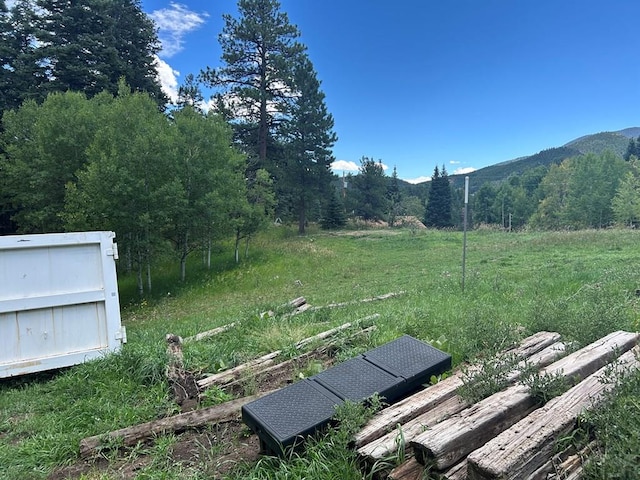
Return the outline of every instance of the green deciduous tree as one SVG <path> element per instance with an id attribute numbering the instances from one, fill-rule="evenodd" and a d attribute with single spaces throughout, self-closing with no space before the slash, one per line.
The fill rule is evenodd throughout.
<path id="1" fill-rule="evenodd" d="M 167 166 L 171 169 L 168 174 L 175 177 L 177 181 L 176 204 L 169 222 L 166 233 L 175 245 L 180 261 L 181 281 L 186 279 L 186 264 L 189 253 L 198 247 L 208 246 L 210 241 L 220 239 L 232 233 L 233 226 L 229 218 L 229 212 L 233 206 L 246 202 L 244 187 L 244 157 L 238 154 L 231 146 L 232 142 L 230 127 L 219 117 L 212 114 L 205 116 L 189 105 L 181 110 L 174 112 L 172 124 L 168 130 L 170 150 L 166 153 L 170 158 Z"/>
<path id="2" fill-rule="evenodd" d="M 630 158 L 631 170 L 627 172 L 621 180 L 619 184 L 612 202 L 612 208 L 615 221 L 621 225 L 626 225 L 632 228 L 640 219 L 640 170 L 637 158 L 633 156 Z"/>
<path id="3" fill-rule="evenodd" d="M 87 161 L 87 148 L 93 139 L 101 121 L 99 111 L 91 108 L 84 94 L 69 92 L 50 94 L 40 107 L 33 101 L 27 101 L 20 109 L 5 113 L 4 122 L 3 143 L 6 155 L 1 167 L 3 174 L 0 179 L 1 187 L 16 212 L 14 219 L 22 233 L 39 233 L 63 231 L 63 222 L 60 215 L 64 208 L 65 184 L 76 182 L 76 173 Z"/>
<path id="4" fill-rule="evenodd" d="M 122 83 L 118 96 L 106 111 L 102 124 L 94 136 L 87 152 L 88 162 L 79 174 L 77 184 L 67 184 L 66 225 L 72 229 L 85 229 L 114 230 L 118 236 L 126 261 L 134 267 L 137 273 L 139 293 L 144 293 L 143 275 L 146 274 L 146 287 L 151 290 L 151 266 L 158 253 L 164 249 L 164 239 L 171 222 L 185 206 L 183 188 L 176 174 L 169 127 L 166 117 L 160 113 L 154 100 L 147 94 L 132 92 Z"/>

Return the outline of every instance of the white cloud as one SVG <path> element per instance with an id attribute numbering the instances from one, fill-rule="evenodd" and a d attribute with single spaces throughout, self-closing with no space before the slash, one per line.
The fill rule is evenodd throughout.
<path id="1" fill-rule="evenodd" d="M 168 63 L 156 56 L 155 62 L 159 80 L 160 80 L 162 90 L 173 103 L 178 99 L 178 81 L 177 77 L 180 75 L 179 71 L 173 69 Z"/>
<path id="2" fill-rule="evenodd" d="M 476 168 L 472 167 L 463 167 L 455 170 L 454 170 L 453 174 L 455 175 L 459 175 L 464 174 L 471 173 L 477 170 Z"/>
<path id="3" fill-rule="evenodd" d="M 460 164 L 461 162 L 459 161 L 451 160 L 449 163 L 452 165 Z"/>
<path id="4" fill-rule="evenodd" d="M 424 182 L 431 181 L 431 177 L 425 176 L 421 176 L 413 179 L 405 179 L 403 180 L 407 182 L 413 184 L 423 183 Z"/>
<path id="5" fill-rule="evenodd" d="M 161 56 L 169 58 L 183 50 L 183 39 L 185 35 L 199 28 L 205 23 L 208 13 L 197 13 L 190 10 L 183 4 L 172 2 L 169 7 L 154 11 L 148 15 L 157 24 L 159 38 L 162 45 Z"/>
<path id="6" fill-rule="evenodd" d="M 334 171 L 346 171 L 350 172 L 352 171 L 356 172 L 359 170 L 359 166 L 355 162 L 351 161 L 343 160 L 336 160 L 331 165 L 331 169 Z"/>

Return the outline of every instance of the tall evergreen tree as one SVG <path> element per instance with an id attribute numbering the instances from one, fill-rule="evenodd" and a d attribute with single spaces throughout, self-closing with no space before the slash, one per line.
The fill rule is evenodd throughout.
<path id="1" fill-rule="evenodd" d="M 351 181 L 352 186 L 354 209 L 356 214 L 366 220 L 379 220 L 385 217 L 387 210 L 387 201 L 386 196 L 387 182 L 381 160 L 376 161 L 372 158 L 362 157 L 358 175 L 354 176 Z"/>
<path id="2" fill-rule="evenodd" d="M 640 135 L 637 140 L 633 138 L 630 139 L 627 149 L 624 156 L 624 160 L 629 161 L 633 155 L 637 158 L 640 158 Z"/>
<path id="3" fill-rule="evenodd" d="M 217 105 L 225 110 L 227 115 L 234 119 L 240 138 L 245 141 L 249 155 L 258 161 L 249 171 L 254 171 L 258 168 L 270 167 L 267 162 L 269 138 L 292 100 L 293 82 L 293 69 L 305 47 L 297 40 L 300 35 L 296 26 L 289 23 L 288 15 L 280 11 L 280 3 L 276 0 L 239 0 L 238 5 L 240 16 L 237 20 L 227 13 L 223 16 L 225 25 L 219 37 L 224 65 L 217 69 L 207 68 L 201 72 L 201 79 L 209 86 L 224 89 L 217 96 Z"/>
<path id="4" fill-rule="evenodd" d="M 396 167 L 394 166 L 393 172 L 387 188 L 387 195 L 389 209 L 387 222 L 390 227 L 394 226 L 396 218 L 400 213 L 402 197 L 399 186 L 399 181 Z"/>
<path id="5" fill-rule="evenodd" d="M 452 195 L 447 172 L 443 164 L 442 171 L 436 166 L 432 175 L 425 213 L 425 225 L 429 227 L 442 228 L 447 228 L 453 226 L 451 209 Z"/>
<path id="6" fill-rule="evenodd" d="M 155 65 L 155 55 L 160 49 L 153 22 L 142 12 L 139 0 L 112 0 L 106 2 L 102 0 L 36 0 L 39 14 L 38 25 L 38 52 L 41 64 L 46 65 L 48 81 L 45 91 L 81 91 L 90 97 L 104 90 L 117 94 L 119 81 L 122 77 L 134 91 L 145 91 L 161 105 L 167 100 L 161 90 Z"/>
<path id="7" fill-rule="evenodd" d="M 4 9 L 0 9 L 0 72 L 0 114 L 4 111 L 17 108 L 26 100 L 30 99 L 40 102 L 46 97 L 46 89 L 42 87 L 48 80 L 45 67 L 40 60 L 37 21 L 38 17 L 32 0 L 18 0 L 13 6 L 9 12 Z"/>
<path id="8" fill-rule="evenodd" d="M 308 211 L 311 205 L 320 201 L 328 195 L 332 174 L 330 168 L 334 159 L 331 150 L 337 139 L 333 129 L 334 123 L 332 115 L 327 111 L 324 94 L 320 88 L 320 84 L 310 60 L 304 55 L 294 68 L 294 81 L 296 90 L 295 99 L 288 111 L 288 118 L 283 123 L 280 131 L 283 137 L 286 155 L 282 166 L 276 170 L 280 177 L 281 187 L 293 201 L 298 220 L 298 232 L 304 234 Z"/>

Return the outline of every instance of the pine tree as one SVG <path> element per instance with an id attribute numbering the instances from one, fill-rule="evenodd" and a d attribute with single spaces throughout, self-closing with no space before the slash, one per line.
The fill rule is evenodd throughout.
<path id="1" fill-rule="evenodd" d="M 325 209 L 325 213 L 321 221 L 322 228 L 331 230 L 332 229 L 338 229 L 344 227 L 346 224 L 346 218 L 344 210 L 344 206 L 340 198 L 338 193 L 334 190 L 330 196 L 329 201 Z"/>
<path id="2" fill-rule="evenodd" d="M 227 14 L 223 16 L 225 25 L 219 38 L 224 66 L 217 69 L 207 68 L 199 75 L 207 86 L 223 88 L 217 95 L 217 104 L 226 114 L 234 119 L 238 137 L 245 142 L 249 152 L 257 161 L 248 173 L 260 168 L 271 167 L 267 163 L 269 139 L 281 117 L 286 111 L 292 99 L 293 83 L 293 69 L 305 47 L 296 40 L 300 35 L 296 26 L 289 23 L 286 13 L 281 12 L 278 0 L 241 0 L 237 3 L 240 14 L 239 20 Z"/>
<path id="3" fill-rule="evenodd" d="M 358 175 L 354 176 L 352 180 L 355 205 L 355 213 L 365 220 L 378 220 L 385 217 L 387 210 L 387 203 L 386 194 L 387 182 L 381 160 L 376 161 L 372 158 L 362 157 Z"/>
<path id="4" fill-rule="evenodd" d="M 394 166 L 393 172 L 389 183 L 387 189 L 387 196 L 389 207 L 388 220 L 387 220 L 390 227 L 394 226 L 396 218 L 401 208 L 401 194 L 399 186 L 398 176 L 396 167 Z"/>
<path id="5" fill-rule="evenodd" d="M 425 225 L 429 227 L 442 228 L 447 228 L 453 225 L 452 219 L 451 204 L 452 201 L 451 190 L 447 173 L 443 164 L 442 171 L 436 165 L 431 180 L 426 209 L 425 218 Z"/>
<path id="6" fill-rule="evenodd" d="M 17 10 L 19 3 L 14 7 L 16 18 L 24 28 L 22 36 L 29 40 L 23 47 L 26 59 L 15 71 L 17 77 L 36 71 L 35 84 L 41 101 L 49 92 L 79 91 L 91 97 L 105 90 L 117 94 L 119 81 L 122 77 L 133 90 L 146 92 L 162 106 L 167 100 L 162 92 L 155 64 L 155 55 L 160 49 L 153 22 L 142 12 L 139 0 L 85 0 L 81 2 L 73 0 L 20 0 L 23 5 Z M 17 16 L 19 10 L 23 15 Z"/>
<path id="7" fill-rule="evenodd" d="M 320 84 L 310 60 L 304 55 L 294 69 L 294 79 L 296 91 L 295 100 L 288 111 L 288 118 L 283 123 L 280 132 L 283 137 L 286 154 L 282 167 L 277 170 L 280 182 L 280 187 L 293 202 L 293 206 L 298 218 L 298 232 L 304 234 L 308 211 L 313 202 L 317 203 L 328 194 L 332 175 L 330 168 L 334 159 L 331 150 L 337 138 L 333 130 L 334 120 L 327 110 Z"/>

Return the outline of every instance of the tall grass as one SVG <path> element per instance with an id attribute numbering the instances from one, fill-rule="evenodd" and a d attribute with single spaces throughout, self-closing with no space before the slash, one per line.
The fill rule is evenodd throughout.
<path id="1" fill-rule="evenodd" d="M 308 235 L 300 238 L 291 230 L 280 226 L 252 242 L 249 258 L 234 264 L 231 249 L 220 249 L 212 271 L 205 270 L 198 255 L 190 259 L 187 283 L 179 284 L 177 268 L 170 264 L 157 270 L 153 293 L 141 300 L 136 297 L 134 280 L 121 278 L 122 313 L 130 341 L 119 354 L 58 372 L 0 381 L 0 478 L 44 478 L 56 467 L 77 461 L 79 439 L 176 412 L 163 378 L 165 361 L 165 333 L 187 336 L 236 321 L 240 325 L 217 337 L 185 346 L 185 365 L 194 372 L 211 373 L 275 349 L 288 350 L 298 340 L 343 323 L 378 314 L 376 333 L 337 352 L 340 361 L 406 333 L 430 342 L 451 353 L 456 364 L 480 355 L 487 356 L 538 330 L 554 330 L 582 346 L 616 329 L 638 331 L 640 274 L 640 233 L 628 230 L 540 233 L 470 232 L 468 239 L 465 291 L 461 287 L 462 234 L 455 232 L 414 232 L 407 230 L 324 233 L 312 229 Z M 335 478 L 336 470 L 346 478 L 360 478 L 352 452 L 331 436 L 319 441 L 306 456 L 290 460 L 307 471 L 320 472 L 316 478 Z M 404 292 L 384 301 L 360 302 L 339 308 L 325 308 L 290 317 L 259 315 L 269 310 L 280 311 L 289 300 L 303 295 L 311 306 L 360 300 L 391 292 Z M 139 471 L 139 478 L 185 478 L 185 465 L 168 465 L 159 449 L 150 451 L 152 460 Z M 284 478 L 284 467 L 263 459 L 257 467 L 249 465 L 237 473 L 250 478 Z M 207 478 L 206 469 L 189 466 L 189 478 Z M 118 478 L 117 473 L 106 473 L 99 478 Z"/>

